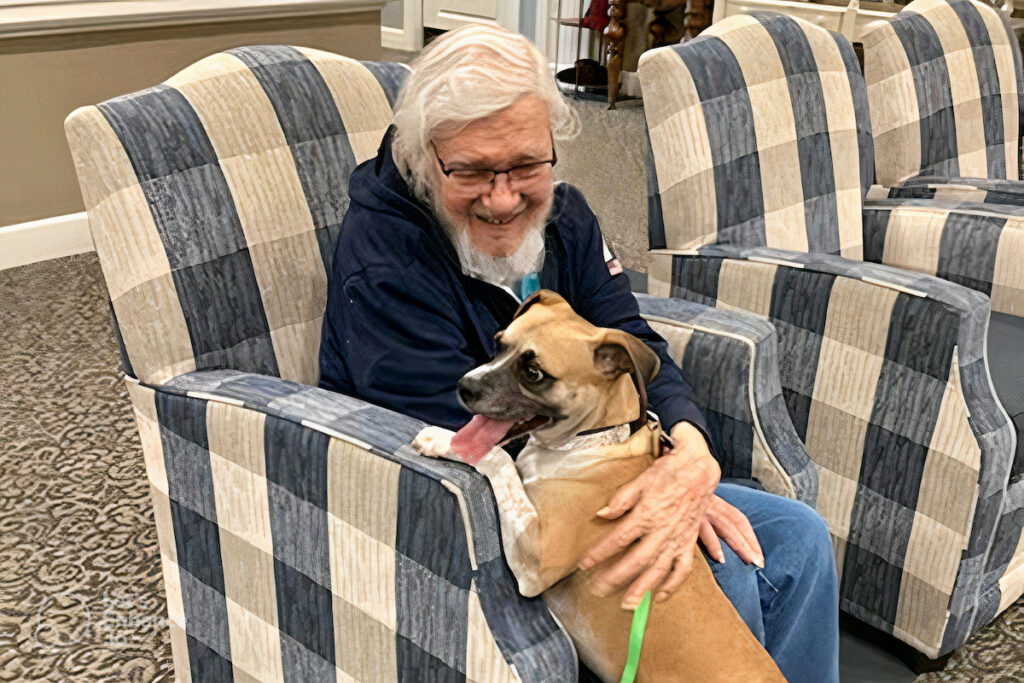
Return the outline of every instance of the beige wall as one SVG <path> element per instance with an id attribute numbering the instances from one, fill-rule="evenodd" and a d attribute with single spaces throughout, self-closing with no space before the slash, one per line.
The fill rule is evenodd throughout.
<path id="1" fill-rule="evenodd" d="M 202 57 L 239 45 L 281 43 L 314 47 L 361 59 L 378 59 L 380 52 L 380 12 L 375 11 L 286 19 L 278 19 L 84 33 L 28 38 L 0 39 L 0 227 L 84 210 L 63 128 L 64 118 L 75 108 L 157 84 Z"/>

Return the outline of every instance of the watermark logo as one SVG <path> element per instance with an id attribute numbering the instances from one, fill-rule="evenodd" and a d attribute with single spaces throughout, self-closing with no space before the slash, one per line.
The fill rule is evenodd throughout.
<path id="1" fill-rule="evenodd" d="M 37 611 L 36 620 L 33 636 L 36 644 L 45 652 L 52 652 L 57 649 L 72 646 L 84 640 L 91 629 L 91 614 L 86 597 L 80 593 L 68 591 L 45 597 Z M 82 623 L 77 613 L 84 613 L 84 623 Z"/>
<path id="2" fill-rule="evenodd" d="M 44 653 L 73 646 L 87 640 L 93 643 L 103 643 L 110 648 L 146 642 L 153 632 L 168 628 L 166 606 L 155 596 L 139 593 L 131 589 L 111 590 L 107 588 L 100 597 L 76 591 L 65 591 L 45 598 L 38 608 L 33 636 L 36 644 Z M 100 602 L 102 607 L 95 616 L 89 602 Z"/>
<path id="3" fill-rule="evenodd" d="M 109 590 L 104 592 L 102 618 L 100 622 L 100 631 L 109 647 L 143 642 L 152 631 L 169 628 L 165 605 L 153 596 L 132 591 L 120 591 L 120 595 L 112 595 Z"/>

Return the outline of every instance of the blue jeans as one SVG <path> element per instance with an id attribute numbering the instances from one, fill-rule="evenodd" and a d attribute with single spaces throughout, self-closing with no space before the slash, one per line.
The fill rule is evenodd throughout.
<path id="1" fill-rule="evenodd" d="M 735 484 L 721 483 L 716 490 L 717 495 L 744 513 L 752 525 L 765 557 L 764 571 L 746 564 L 722 541 L 725 563 L 708 560 L 717 581 L 744 621 L 770 654 L 789 683 L 838 682 L 838 582 L 833 549 L 825 523 L 815 511 L 801 502 Z"/>

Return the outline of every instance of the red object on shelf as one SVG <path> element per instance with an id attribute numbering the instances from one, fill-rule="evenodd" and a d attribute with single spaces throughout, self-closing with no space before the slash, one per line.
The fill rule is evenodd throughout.
<path id="1" fill-rule="evenodd" d="M 609 22 L 608 12 L 609 0 L 592 0 L 589 8 L 585 13 L 581 23 L 583 27 L 597 31 L 603 31 Z"/>

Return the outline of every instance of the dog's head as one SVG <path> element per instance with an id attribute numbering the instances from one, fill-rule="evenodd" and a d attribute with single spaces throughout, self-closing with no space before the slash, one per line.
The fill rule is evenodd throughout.
<path id="1" fill-rule="evenodd" d="M 451 448 L 466 459 L 481 457 L 492 448 L 527 432 L 543 443 L 557 443 L 585 431 L 637 421 L 646 409 L 640 394 L 661 368 L 659 358 L 646 344 L 622 330 L 598 328 L 577 315 L 560 295 L 543 289 L 525 302 L 510 325 L 495 337 L 496 358 L 466 374 L 458 384 L 459 401 L 476 417 L 456 435 Z"/>

